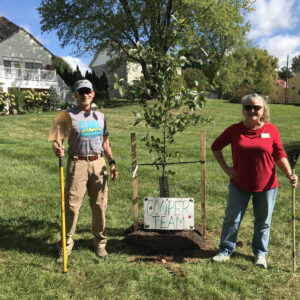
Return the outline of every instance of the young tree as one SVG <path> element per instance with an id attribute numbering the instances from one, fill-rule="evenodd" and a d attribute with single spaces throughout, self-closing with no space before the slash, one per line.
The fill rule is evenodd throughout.
<path id="1" fill-rule="evenodd" d="M 147 133 L 142 139 L 149 148 L 149 153 L 154 153 L 153 163 L 157 168 L 162 167 L 161 183 L 165 184 L 165 175 L 174 173 L 166 168 L 170 157 L 178 158 L 181 157 L 180 151 L 172 151 L 169 147 L 174 141 L 174 136 L 178 133 L 183 131 L 188 126 L 192 124 L 196 125 L 200 122 L 204 122 L 210 120 L 201 116 L 199 112 L 205 104 L 204 93 L 198 85 L 194 88 L 190 89 L 185 87 L 176 80 L 178 76 L 178 69 L 183 66 L 188 60 L 179 53 L 177 49 L 171 49 L 168 54 L 157 53 L 153 48 L 148 47 L 144 47 L 138 52 L 146 59 L 156 60 L 162 67 L 156 74 L 152 74 L 151 78 L 155 83 L 155 87 L 157 91 L 157 98 L 153 101 L 147 102 L 142 95 L 145 91 L 138 89 L 136 93 L 133 92 L 134 101 L 135 100 L 142 104 L 143 109 L 143 113 L 136 113 L 136 125 L 143 121 L 150 127 L 157 130 L 156 134 Z M 173 84 L 175 80 L 178 84 Z"/>

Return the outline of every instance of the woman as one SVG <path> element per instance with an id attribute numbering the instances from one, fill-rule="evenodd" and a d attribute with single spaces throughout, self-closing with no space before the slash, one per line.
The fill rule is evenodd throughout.
<path id="1" fill-rule="evenodd" d="M 268 251 L 268 245 L 272 213 L 275 203 L 278 186 L 278 182 L 275 170 L 275 163 L 287 177 L 293 187 L 297 187 L 298 177 L 292 175 L 292 171 L 283 148 L 279 133 L 277 129 L 273 124 L 269 123 L 269 110 L 265 101 L 259 94 L 251 94 L 246 96 L 242 100 L 242 110 L 244 117 L 244 121 L 232 125 L 223 132 L 214 142 L 211 147 L 214 155 L 221 168 L 230 177 L 229 191 L 227 203 L 227 207 L 223 223 L 219 253 L 213 257 L 213 261 L 218 262 L 228 261 L 235 248 L 239 226 L 242 220 L 251 196 L 252 196 L 254 216 L 254 233 L 252 243 L 252 248 L 255 258 L 255 265 L 265 268 L 267 268 L 265 256 Z M 233 166 L 228 166 L 222 153 L 222 149 L 229 144 L 231 144 Z"/>

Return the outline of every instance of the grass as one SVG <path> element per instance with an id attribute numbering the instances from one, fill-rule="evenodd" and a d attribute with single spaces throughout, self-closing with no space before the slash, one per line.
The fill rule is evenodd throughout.
<path id="1" fill-rule="evenodd" d="M 103 109 L 107 118 L 114 155 L 120 175 L 117 182 L 109 184 L 109 201 L 107 213 L 107 228 L 109 259 L 104 262 L 97 259 L 92 250 L 91 235 L 91 214 L 87 198 L 83 203 L 75 237 L 75 247 L 68 263 L 68 274 L 62 274 L 60 265 L 55 264 L 56 251 L 54 245 L 59 240 L 60 224 L 60 206 L 58 162 L 51 150 L 51 144 L 47 142 L 48 130 L 56 113 L 47 113 L 0 117 L 0 147 L 1 181 L 0 208 L 0 299 L 193 299 L 300 299 L 299 268 L 296 274 L 291 274 L 291 190 L 285 177 L 279 173 L 280 186 L 273 218 L 268 256 L 269 270 L 262 270 L 254 267 L 251 249 L 251 240 L 253 229 L 252 205 L 250 204 L 241 226 L 238 239 L 243 242 L 243 247 L 239 248 L 231 261 L 224 264 L 214 264 L 207 258 L 182 263 L 168 262 L 166 266 L 160 263 L 134 259 L 122 245 L 122 239 L 125 229 L 132 225 L 132 192 L 130 168 L 131 162 L 130 133 L 136 131 L 138 162 L 151 162 L 151 157 L 139 138 L 149 130 L 142 125 L 133 128 L 134 117 L 131 112 L 140 109 L 134 105 Z M 242 119 L 240 104 L 231 104 L 226 101 L 209 100 L 202 114 L 214 116 L 214 123 L 190 128 L 178 136 L 173 148 L 181 150 L 184 160 L 200 160 L 200 129 L 206 129 L 207 141 L 207 172 L 207 229 L 212 234 L 215 247 L 217 250 L 226 201 L 228 180 L 216 163 L 209 149 L 212 142 L 226 127 Z M 195 201 L 195 224 L 201 224 L 200 185 L 200 164 L 175 166 L 171 169 L 176 171 L 176 175 L 169 177 L 170 193 L 177 197 L 193 197 Z M 272 121 L 279 129 L 283 142 L 299 139 L 300 106 L 270 105 Z M 143 196 L 159 196 L 158 178 L 160 174 L 155 167 L 139 167 L 139 197 L 140 219 L 143 215 Z M 296 201 L 296 224 L 299 228 L 299 201 Z M 299 257 L 299 229 L 296 233 L 296 245 Z M 171 270 L 180 269 L 182 276 L 177 276 Z M 230 151 L 226 148 L 225 157 L 230 160 Z M 300 162 L 295 170 L 300 175 Z"/>

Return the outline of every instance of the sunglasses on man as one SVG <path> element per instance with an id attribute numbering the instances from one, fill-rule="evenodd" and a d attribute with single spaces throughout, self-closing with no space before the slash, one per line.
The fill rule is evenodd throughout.
<path id="1" fill-rule="evenodd" d="M 246 111 L 251 111 L 253 109 L 257 112 L 258 111 L 263 107 L 258 105 L 252 105 L 254 106 L 250 105 L 245 105 L 244 108 Z"/>
<path id="2" fill-rule="evenodd" d="M 78 90 L 78 94 L 80 95 L 89 94 L 93 91 L 92 90 L 88 88 L 82 88 Z"/>

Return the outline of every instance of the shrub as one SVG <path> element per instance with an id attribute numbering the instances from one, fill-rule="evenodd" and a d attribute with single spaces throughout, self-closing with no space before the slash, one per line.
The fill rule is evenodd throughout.
<path id="1" fill-rule="evenodd" d="M 10 94 L 0 91 L 0 113 L 3 114 L 7 113 L 7 109 L 6 108 L 7 102 L 10 107 L 13 106 L 15 106 L 15 96 L 12 94 Z"/>
<path id="2" fill-rule="evenodd" d="M 206 89 L 207 84 L 208 86 L 208 82 L 207 78 L 201 70 L 194 68 L 186 68 L 188 69 L 184 69 L 182 73 L 183 78 L 185 87 L 190 88 L 190 89 L 193 88 L 197 87 L 196 81 L 197 82 L 200 89 Z"/>
<path id="3" fill-rule="evenodd" d="M 49 94 L 46 90 L 46 92 L 39 92 L 32 89 L 30 90 L 28 90 L 24 91 L 25 97 L 25 106 L 26 112 L 38 112 L 42 110 L 48 103 Z"/>
<path id="4" fill-rule="evenodd" d="M 240 103 L 241 99 L 245 96 L 247 95 L 255 92 L 251 86 L 247 84 L 244 84 L 244 85 L 236 89 L 229 97 L 231 103 Z"/>
<path id="5" fill-rule="evenodd" d="M 10 95 L 14 96 L 15 104 L 14 102 L 14 107 L 17 111 L 19 113 L 24 113 L 25 111 L 25 96 L 24 91 L 23 93 L 20 89 L 13 87 L 15 88 L 10 89 L 9 92 Z"/>
<path id="6" fill-rule="evenodd" d="M 61 98 L 54 87 L 52 85 L 49 90 L 49 95 L 47 103 L 47 110 L 56 110 L 61 107 L 62 102 L 63 102 Z"/>

